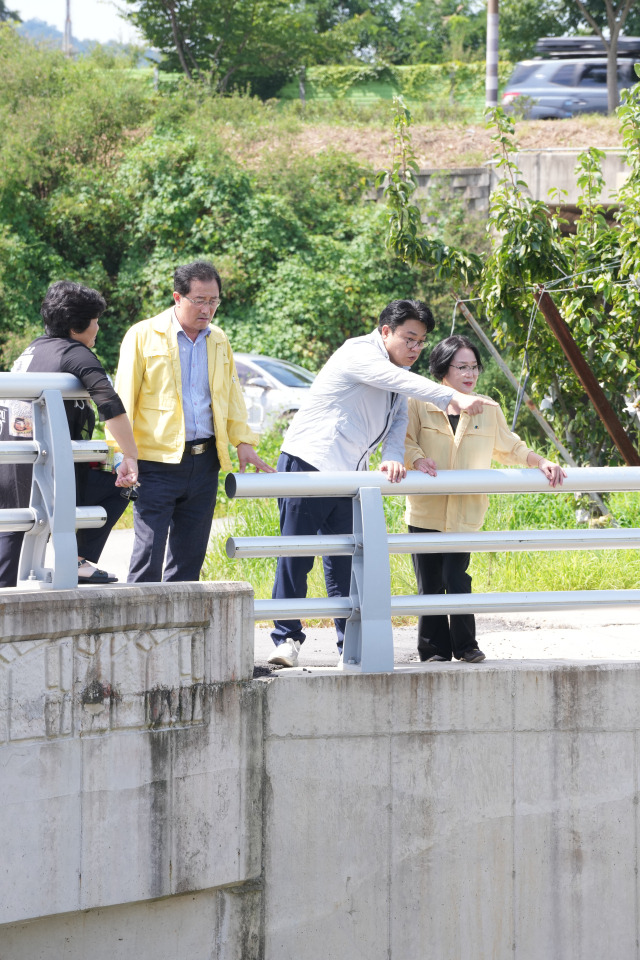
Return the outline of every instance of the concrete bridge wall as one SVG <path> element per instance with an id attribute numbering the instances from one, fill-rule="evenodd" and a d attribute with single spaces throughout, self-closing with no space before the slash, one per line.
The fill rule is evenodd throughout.
<path id="1" fill-rule="evenodd" d="M 522 150 L 513 157 L 532 197 L 555 207 L 577 209 L 579 191 L 576 181 L 575 170 L 578 156 L 584 150 L 564 148 L 545 148 L 537 150 Z M 434 192 L 441 201 L 448 199 L 460 201 L 468 212 L 478 216 L 488 213 L 491 193 L 497 184 L 497 173 L 491 163 L 476 167 L 463 167 L 444 170 L 422 168 L 417 175 L 417 186 L 415 197 L 420 200 L 426 200 Z M 600 201 L 605 207 L 612 204 L 612 197 L 623 185 L 629 174 L 622 150 L 610 148 L 605 151 L 602 167 L 604 186 Z M 552 190 L 564 191 L 560 195 L 550 196 Z M 383 192 L 381 188 L 375 195 L 380 200 Z"/>
<path id="2" fill-rule="evenodd" d="M 415 960 L 426 955 L 441 960 L 600 960 L 604 955 L 638 959 L 639 904 L 638 891 L 640 664 L 537 661 L 397 667 L 393 674 L 354 676 L 327 669 L 252 681 L 251 591 L 246 585 L 205 583 L 85 589 L 52 594 L 3 591 L 0 607 L 0 960 L 215 960 L 343 960 Z"/>

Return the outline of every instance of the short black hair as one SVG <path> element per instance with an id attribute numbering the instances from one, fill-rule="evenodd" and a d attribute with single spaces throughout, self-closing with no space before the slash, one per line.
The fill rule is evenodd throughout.
<path id="1" fill-rule="evenodd" d="M 199 280 L 205 282 L 216 281 L 220 294 L 222 291 L 222 283 L 221 278 L 216 268 L 211 262 L 203 260 L 198 260 L 176 268 L 174 272 L 174 291 L 183 296 L 188 296 L 191 288 L 191 284 L 193 280 Z"/>
<path id="2" fill-rule="evenodd" d="M 473 342 L 463 335 L 453 335 L 436 344 L 430 355 L 429 362 L 429 368 L 432 375 L 436 380 L 443 381 L 457 351 L 463 348 L 469 349 L 474 353 L 478 367 L 478 371 L 482 372 L 483 366 L 478 348 Z"/>
<path id="3" fill-rule="evenodd" d="M 106 302 L 100 293 L 96 290 L 71 281 L 64 280 L 53 283 L 49 288 L 41 305 L 41 312 L 46 332 L 49 336 L 59 338 L 70 338 L 71 331 L 81 334 L 88 328 L 92 320 L 100 317 L 106 309 Z"/>
<path id="4" fill-rule="evenodd" d="M 395 300 L 388 304 L 382 311 L 379 318 L 378 330 L 382 333 L 382 327 L 387 325 L 393 333 L 398 327 L 403 325 L 408 320 L 416 320 L 425 325 L 427 332 L 431 332 L 435 325 L 434 317 L 429 307 L 423 301 L 408 299 Z"/>

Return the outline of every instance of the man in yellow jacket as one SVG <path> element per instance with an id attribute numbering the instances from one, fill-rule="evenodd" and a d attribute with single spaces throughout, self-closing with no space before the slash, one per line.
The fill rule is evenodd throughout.
<path id="1" fill-rule="evenodd" d="M 238 379 L 229 340 L 222 330 L 211 322 L 220 302 L 221 280 L 216 268 L 207 261 L 197 261 L 177 268 L 174 273 L 174 306 L 157 316 L 134 324 L 123 338 L 116 380 L 117 388 L 132 423 L 138 449 L 140 488 L 134 507 L 135 542 L 127 582 L 148 582 L 198 580 L 206 553 L 216 499 L 219 469 L 231 470 L 228 443 L 236 446 L 241 472 L 250 464 L 269 473 L 274 470 L 260 459 L 253 448 L 259 437 L 248 427 L 246 409 Z"/>

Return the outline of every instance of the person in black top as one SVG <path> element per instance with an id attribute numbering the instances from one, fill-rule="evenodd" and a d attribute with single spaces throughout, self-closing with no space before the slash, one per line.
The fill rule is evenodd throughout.
<path id="1" fill-rule="evenodd" d="M 102 505 L 108 514 L 104 527 L 77 531 L 78 553 L 78 583 L 113 583 L 117 578 L 95 567 L 112 527 L 126 508 L 127 501 L 116 487 L 133 487 L 138 479 L 137 451 L 131 426 L 122 403 L 100 362 L 91 349 L 95 344 L 100 318 L 107 305 L 98 291 L 69 281 L 60 281 L 49 287 L 41 308 L 46 333 L 32 342 L 15 362 L 12 370 L 19 373 L 64 372 L 74 375 L 82 382 L 123 453 L 123 459 L 114 474 L 87 464 L 76 464 L 76 505 Z M 5 508 L 29 506 L 32 467 L 23 465 L 0 465 L 0 506 Z M 31 402 L 0 399 L 0 440 L 32 439 Z M 23 533 L 0 534 L 0 587 L 16 586 Z M 65 400 L 65 408 L 72 441 L 91 439 L 96 416 L 88 400 Z"/>

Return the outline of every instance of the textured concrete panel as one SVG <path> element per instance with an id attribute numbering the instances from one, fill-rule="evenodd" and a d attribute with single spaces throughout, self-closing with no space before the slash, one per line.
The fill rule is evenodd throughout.
<path id="1" fill-rule="evenodd" d="M 254 741 L 245 733 L 246 727 L 260 728 L 260 697 L 248 698 L 240 685 L 226 685 L 206 691 L 205 723 L 199 726 L 149 732 L 144 736 L 115 735 L 92 739 L 84 743 L 83 836 L 83 880 L 81 904 L 83 908 L 156 897 L 234 883 L 259 875 L 260 830 L 254 815 L 260 799 L 260 781 L 254 772 L 260 767 L 261 747 L 253 752 Z M 106 861 L 112 866 L 107 872 L 102 868 Z"/>
<path id="2" fill-rule="evenodd" d="M 14 919 L 68 910 L 73 903 L 77 904 L 80 879 L 81 822 L 80 809 L 81 753 L 79 742 L 69 740 L 50 743 L 21 742 L 3 747 L 0 759 L 0 923 Z"/>
<path id="3" fill-rule="evenodd" d="M 576 181 L 575 170 L 580 149 L 565 148 L 518 151 L 514 159 L 524 180 L 527 184 L 532 197 L 549 203 L 549 191 L 558 189 L 566 191 L 567 195 L 563 203 L 574 204 L 578 202 L 580 189 Z M 617 148 L 610 148 L 605 151 L 602 167 L 604 187 L 600 200 L 604 203 L 610 202 L 611 193 L 620 189 L 629 175 L 629 169 L 622 150 Z"/>
<path id="4" fill-rule="evenodd" d="M 529 661 L 514 671 L 514 725 L 516 730 L 580 729 L 585 730 L 634 730 L 640 728 L 640 671 L 638 663 L 613 662 L 545 661 Z"/>
<path id="5" fill-rule="evenodd" d="M 465 665 L 454 662 L 437 665 L 437 669 L 418 668 L 396 673 L 393 689 L 393 706 L 392 727 L 393 733 L 423 731 L 511 731 L 513 722 L 513 664 Z"/>
<path id="6" fill-rule="evenodd" d="M 514 813 L 515 917 L 516 960 L 583 960 L 587 958 L 637 958 L 637 833 L 636 829 L 637 773 L 636 735 L 620 733 L 566 732 L 520 733 L 516 736 L 514 782 L 516 800 Z"/>
<path id="7" fill-rule="evenodd" d="M 114 656 L 119 643 L 118 634 L 133 634 L 123 642 L 138 641 L 148 652 L 161 638 L 161 631 L 181 631 L 190 638 L 194 627 L 204 629 L 206 650 L 196 656 L 196 671 L 202 673 L 204 682 L 250 679 L 253 671 L 253 646 L 252 589 L 248 584 L 217 582 L 129 585 L 125 584 L 57 591 L 24 591 L 16 589 L 3 590 L 0 605 L 0 644 L 21 641 L 55 640 L 65 636 L 86 638 L 87 649 L 102 633 L 114 638 Z M 158 678 L 161 684 L 167 679 L 165 663 Z M 155 681 L 153 655 L 149 663 L 150 678 Z M 192 676 L 193 667 L 185 667 Z"/>
<path id="8" fill-rule="evenodd" d="M 393 737 L 392 744 L 391 943 L 390 956 L 400 959 L 414 957 L 419 944 L 429 944 L 429 957 L 480 960 L 511 956 L 513 900 L 512 880 L 513 860 L 511 816 L 512 804 L 512 734 L 458 733 Z"/>
<path id="9" fill-rule="evenodd" d="M 269 710 L 266 715 L 265 737 L 316 737 L 372 735 L 386 734 L 390 732 L 392 693 L 395 681 L 395 674 L 348 675 L 334 671 L 324 677 L 315 672 L 310 676 L 292 676 L 285 671 L 275 679 L 267 681 Z"/>
<path id="10" fill-rule="evenodd" d="M 264 836 L 264 871 L 269 880 L 265 891 L 265 960 L 303 959 L 308 960 L 337 960 L 360 957 L 370 960 L 389 960 L 389 852 L 391 805 L 388 738 L 346 737 L 339 739 L 295 739 L 273 740 L 266 742 L 266 830 Z"/>
<path id="11" fill-rule="evenodd" d="M 209 890 L 187 896 L 174 897 L 152 902 L 93 910 L 0 927 L 0 958 L 6 960 L 133 960 L 260 960 L 260 942 L 261 893 L 259 888 L 248 886 L 225 891 Z"/>

